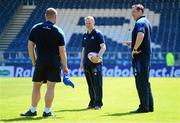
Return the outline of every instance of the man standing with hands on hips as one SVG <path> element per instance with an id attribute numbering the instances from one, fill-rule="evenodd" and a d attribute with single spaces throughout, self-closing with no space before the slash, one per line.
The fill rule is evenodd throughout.
<path id="1" fill-rule="evenodd" d="M 151 31 L 152 29 L 150 23 L 146 17 L 142 15 L 144 14 L 144 9 L 143 5 L 139 4 L 136 4 L 132 6 L 132 15 L 134 19 L 136 22 L 134 28 L 132 32 L 132 42 L 124 42 L 124 44 L 131 48 L 132 54 L 132 63 L 133 71 L 135 78 L 136 86 L 138 94 L 140 100 L 140 104 L 138 109 L 134 111 L 130 112 L 133 113 L 141 113 L 152 112 L 154 111 L 153 96 L 152 96 L 150 84 L 149 79 L 150 64 L 151 46 L 150 47 L 151 39 Z"/>

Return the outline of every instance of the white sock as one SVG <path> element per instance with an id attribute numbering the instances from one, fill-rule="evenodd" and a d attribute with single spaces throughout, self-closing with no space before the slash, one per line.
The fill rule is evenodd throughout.
<path id="1" fill-rule="evenodd" d="M 45 107 L 44 112 L 47 113 L 51 112 L 50 108 Z"/>
<path id="2" fill-rule="evenodd" d="M 33 114 L 36 110 L 36 107 L 31 106 L 30 109 Z"/>

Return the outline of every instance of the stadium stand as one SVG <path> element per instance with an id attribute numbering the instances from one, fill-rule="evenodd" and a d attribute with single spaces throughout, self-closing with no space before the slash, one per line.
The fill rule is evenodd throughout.
<path id="1" fill-rule="evenodd" d="M 13 15 L 18 14 L 14 11 L 20 6 L 28 5 L 29 6 L 35 6 L 32 12 L 23 26 L 19 32 L 8 47 L 7 49 L 3 50 L 4 54 L 4 63 L 7 65 L 12 65 L 23 64 L 27 65 L 31 63 L 28 57 L 27 50 L 27 43 L 29 32 L 33 25 L 44 20 L 44 12 L 48 7 L 52 7 L 57 8 L 59 14 L 58 18 L 57 23 L 64 31 L 66 35 L 66 44 L 68 55 L 68 63 L 73 65 L 74 64 L 79 64 L 81 57 L 81 42 L 82 36 L 85 31 L 84 20 L 83 18 L 88 15 L 91 15 L 95 17 L 96 27 L 104 33 L 106 39 L 107 49 L 106 53 L 104 57 L 104 65 L 113 64 L 126 65 L 130 64 L 131 58 L 128 48 L 122 45 L 122 41 L 129 40 L 131 39 L 131 33 L 134 23 L 131 17 L 131 5 L 135 3 L 141 3 L 146 7 L 145 11 L 146 15 L 152 23 L 153 30 L 152 37 L 152 49 L 153 53 L 152 58 L 152 64 L 165 64 L 165 56 L 167 52 L 171 52 L 175 55 L 176 65 L 180 65 L 180 27 L 180 22 L 179 24 L 180 16 L 180 1 L 176 0 L 23 0 L 25 1 L 15 0 L 15 2 L 11 0 L 6 3 L 5 0 L 0 0 L 0 7 L 6 4 L 10 5 L 13 4 L 12 10 L 7 10 L 3 10 L 4 12 L 0 14 L 0 18 L 2 18 L 3 13 L 7 13 L 9 11 L 9 16 L 4 19 L 3 24 L 0 25 L 0 29 L 1 35 L 6 28 L 6 26 Z"/>
<path id="2" fill-rule="evenodd" d="M 0 35 L 3 31 L 3 30 L 7 25 L 9 21 L 12 17 L 20 3 L 20 1 L 18 0 L 7 0 L 9 1 L 5 0 L 0 0 L 0 17 L 1 21 L 0 28 Z"/>

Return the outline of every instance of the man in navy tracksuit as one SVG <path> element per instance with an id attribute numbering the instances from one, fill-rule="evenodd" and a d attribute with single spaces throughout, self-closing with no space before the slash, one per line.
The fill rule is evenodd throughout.
<path id="1" fill-rule="evenodd" d="M 103 94 L 102 85 L 102 63 L 97 63 L 93 62 L 100 58 L 102 58 L 102 56 L 104 53 L 106 49 L 105 41 L 104 37 L 102 33 L 96 29 L 94 27 L 95 22 L 93 17 L 91 16 L 89 16 L 85 17 L 85 24 L 88 32 L 83 35 L 82 44 L 82 56 L 81 65 L 81 69 L 84 70 L 88 86 L 89 91 L 90 101 L 88 105 L 87 109 L 91 109 L 93 108 L 96 110 L 102 109 L 101 108 L 103 104 L 102 99 Z M 88 59 L 88 53 L 90 53 L 91 52 L 96 52 L 98 56 L 92 57 L 92 59 Z"/>
<path id="2" fill-rule="evenodd" d="M 150 83 L 149 80 L 150 62 L 151 46 L 150 48 L 151 38 L 151 27 L 150 23 L 144 15 L 143 17 L 144 9 L 143 5 L 139 4 L 136 4 L 132 6 L 132 15 L 136 22 L 134 28 L 132 32 L 132 41 L 130 44 L 128 41 L 127 45 L 131 46 L 132 52 L 132 65 L 135 78 L 136 86 L 138 94 L 140 100 L 140 104 L 138 109 L 134 111 L 131 112 L 133 113 L 137 113 L 152 112 L 154 111 L 153 102 L 153 97 L 151 91 Z"/>

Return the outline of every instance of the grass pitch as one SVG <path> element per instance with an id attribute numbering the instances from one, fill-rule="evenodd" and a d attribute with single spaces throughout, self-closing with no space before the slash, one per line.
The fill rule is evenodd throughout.
<path id="1" fill-rule="evenodd" d="M 54 102 L 52 107 L 52 111 L 56 114 L 56 117 L 43 118 L 42 114 L 44 107 L 44 96 L 46 88 L 46 85 L 43 85 L 41 92 L 41 99 L 38 106 L 38 116 L 30 118 L 26 117 L 21 117 L 20 114 L 28 110 L 31 102 L 31 97 L 32 85 L 31 78 L 0 78 L 0 122 L 44 122 L 42 123 L 51 122 L 59 122 L 68 123 L 72 122 L 78 123 L 87 122 L 85 123 L 99 122 L 103 123 L 118 122 L 128 123 L 132 122 L 137 123 L 141 123 L 145 122 L 152 123 L 168 123 L 172 122 L 176 123 L 180 122 L 180 78 L 151 78 L 151 85 L 154 98 L 155 107 L 155 111 L 153 113 L 135 114 L 130 114 L 127 112 L 134 110 L 138 107 L 139 102 L 133 78 L 104 77 L 103 90 L 103 99 L 104 105 L 102 110 L 84 110 L 88 103 L 89 99 L 86 81 L 84 77 L 71 77 L 71 79 L 75 84 L 75 89 L 66 86 L 62 83 L 59 83 L 56 85 Z"/>

